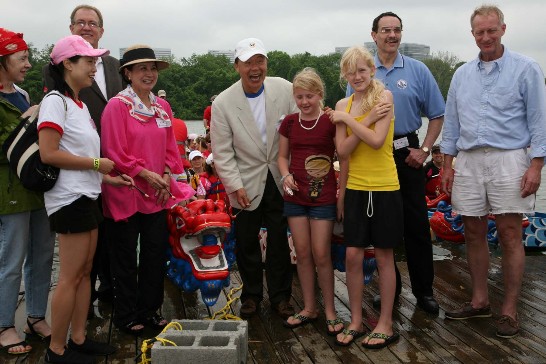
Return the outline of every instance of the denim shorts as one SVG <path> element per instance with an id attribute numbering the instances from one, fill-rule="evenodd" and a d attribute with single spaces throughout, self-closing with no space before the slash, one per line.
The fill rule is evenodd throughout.
<path id="1" fill-rule="evenodd" d="M 294 217 L 305 216 L 311 219 L 326 220 L 335 221 L 337 216 L 336 213 L 336 204 L 315 206 L 310 206 L 297 204 L 290 202 L 284 201 L 284 210 L 283 215 L 287 217 Z"/>

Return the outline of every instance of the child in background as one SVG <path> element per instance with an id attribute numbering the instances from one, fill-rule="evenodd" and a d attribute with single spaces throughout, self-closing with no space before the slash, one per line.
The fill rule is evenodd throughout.
<path id="1" fill-rule="evenodd" d="M 230 207 L 229 206 L 229 200 L 225 191 L 225 188 L 219 178 L 215 168 L 214 163 L 213 154 L 211 153 L 206 159 L 205 169 L 205 173 L 202 174 L 202 178 L 205 178 L 205 182 L 203 184 L 206 190 L 206 199 L 218 200 L 222 200 L 226 202 L 226 206 Z"/>
<path id="2" fill-rule="evenodd" d="M 285 195 L 284 214 L 288 220 L 297 256 L 297 270 L 303 293 L 304 309 L 286 320 L 284 325 L 289 328 L 294 328 L 316 320 L 318 313 L 315 292 L 315 271 L 318 271 L 318 280 L 323 296 L 328 335 L 334 336 L 343 330 L 343 321 L 337 318 L 334 305 L 334 285 L 333 268 L 330 253 L 330 241 L 336 214 L 336 181 L 333 166 L 335 147 L 335 127 L 323 112 L 324 85 L 319 75 L 312 68 L 306 68 L 295 76 L 293 83 L 293 90 L 295 101 L 301 112 L 289 115 L 283 121 L 280 127 L 278 166 Z"/>
<path id="3" fill-rule="evenodd" d="M 403 240 L 402 201 L 396 168 L 393 155 L 393 137 L 394 129 L 393 96 L 380 81 L 374 79 L 375 68 L 372 55 L 360 45 L 348 49 L 343 55 L 340 63 L 341 77 L 347 80 L 355 91 L 353 95 L 338 102 L 335 111 L 330 109 L 325 110 L 334 124 L 336 124 L 336 142 L 337 152 L 342 161 L 338 211 L 343 209 L 344 233 L 346 249 L 346 275 L 351 313 L 351 324 L 337 336 L 336 344 L 346 346 L 364 334 L 362 319 L 362 303 L 364 283 L 363 266 L 365 247 L 373 244 L 379 273 L 379 285 L 381 300 L 381 310 L 379 320 L 372 333 L 368 334 L 362 343 L 363 347 L 378 349 L 386 346 L 398 339 L 400 335 L 392 329 L 392 312 L 396 285 L 393 254 L 393 248 Z"/>

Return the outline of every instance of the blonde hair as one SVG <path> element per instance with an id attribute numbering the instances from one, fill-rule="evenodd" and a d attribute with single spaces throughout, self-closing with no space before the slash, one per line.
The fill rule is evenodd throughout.
<path id="1" fill-rule="evenodd" d="M 296 74 L 293 80 L 293 91 L 295 91 L 297 87 L 312 93 L 317 94 L 321 97 L 320 106 L 323 107 L 323 102 L 325 94 L 325 89 L 324 84 L 321 78 L 318 74 L 312 67 L 307 67 L 302 70 Z"/>
<path id="2" fill-rule="evenodd" d="M 359 60 L 363 60 L 369 68 L 375 67 L 373 57 L 370 52 L 361 46 L 353 46 L 346 50 L 343 55 L 340 62 L 340 80 L 345 81 L 349 73 L 353 73 L 357 71 L 357 64 Z M 361 105 L 361 112 L 364 114 L 373 108 L 382 98 L 385 87 L 382 82 L 374 78 L 372 73 L 372 78 L 369 85 L 366 90 Z"/>
<path id="3" fill-rule="evenodd" d="M 504 15 L 502 11 L 495 5 L 489 5 L 485 4 L 475 9 L 470 18 L 471 27 L 473 30 L 473 21 L 475 17 L 479 15 L 482 16 L 486 16 L 492 13 L 497 15 L 497 16 L 499 20 L 499 25 L 504 25 Z"/>

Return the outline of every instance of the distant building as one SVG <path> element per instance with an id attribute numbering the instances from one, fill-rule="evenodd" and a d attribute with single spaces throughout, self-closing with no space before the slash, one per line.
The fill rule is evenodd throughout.
<path id="1" fill-rule="evenodd" d="M 235 54 L 234 50 L 210 50 L 209 49 L 208 54 L 215 55 L 221 55 L 226 57 L 229 59 L 230 63 L 233 63 L 235 59 Z"/>
<path id="2" fill-rule="evenodd" d="M 400 53 L 402 54 L 416 59 L 422 61 L 430 57 L 430 46 L 420 44 L 412 43 L 401 43 L 399 49 Z M 373 42 L 366 42 L 362 45 L 371 52 L 374 56 L 377 52 L 377 45 Z M 349 47 L 336 47 L 334 52 L 343 54 Z"/>
<path id="3" fill-rule="evenodd" d="M 172 55 L 172 52 L 170 48 L 152 48 L 157 58 L 162 59 L 170 59 Z M 119 48 L 120 56 L 118 57 L 122 58 L 123 54 L 127 48 L 126 47 L 124 48 Z"/>

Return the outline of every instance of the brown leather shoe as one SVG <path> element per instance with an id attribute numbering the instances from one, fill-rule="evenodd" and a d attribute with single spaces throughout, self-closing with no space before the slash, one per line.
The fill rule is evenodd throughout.
<path id="1" fill-rule="evenodd" d="M 240 310 L 240 314 L 242 318 L 249 318 L 254 315 L 257 311 L 257 306 L 256 302 L 252 299 L 248 298 L 242 304 Z"/>
<path id="2" fill-rule="evenodd" d="M 496 319 L 496 328 L 497 326 L 496 336 L 503 338 L 511 338 L 515 336 L 519 333 L 519 325 L 518 321 L 513 319 L 509 316 L 503 315 Z"/>
<path id="3" fill-rule="evenodd" d="M 275 310 L 279 316 L 285 320 L 286 320 L 291 316 L 295 314 L 295 311 L 293 307 L 288 300 L 283 300 L 278 303 L 279 304 L 273 305 L 274 312 Z"/>
<path id="4" fill-rule="evenodd" d="M 464 320 L 473 318 L 486 317 L 491 317 L 492 315 L 490 305 L 480 308 L 474 308 L 470 302 L 465 302 L 459 309 L 451 311 L 445 311 L 445 318 L 455 320 Z"/>

